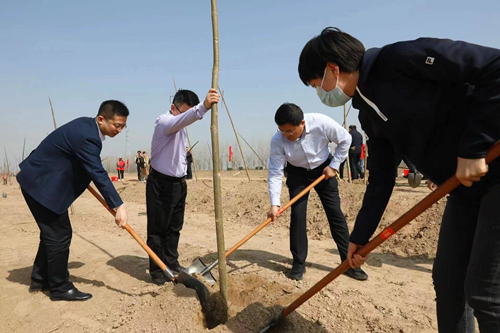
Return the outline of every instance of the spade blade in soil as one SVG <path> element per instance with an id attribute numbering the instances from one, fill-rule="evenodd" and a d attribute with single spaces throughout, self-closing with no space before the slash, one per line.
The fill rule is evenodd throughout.
<path id="1" fill-rule="evenodd" d="M 188 268 L 188 274 L 192 274 L 196 273 L 201 274 L 206 268 L 207 267 L 201 259 L 202 258 L 197 258 Z M 211 272 L 211 270 L 210 270 L 206 272 L 202 274 L 202 275 L 208 283 L 212 286 L 217 282 L 215 278 Z"/>
<path id="2" fill-rule="evenodd" d="M 187 288 L 195 290 L 202 306 L 202 308 L 204 307 L 210 298 L 210 294 L 207 287 L 200 281 L 182 270 L 175 278 L 177 282 L 186 286 Z"/>

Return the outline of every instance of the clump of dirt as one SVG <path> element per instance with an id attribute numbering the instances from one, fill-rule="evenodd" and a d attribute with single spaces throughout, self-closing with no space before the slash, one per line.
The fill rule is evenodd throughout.
<path id="1" fill-rule="evenodd" d="M 204 305 L 203 310 L 207 329 L 212 329 L 216 327 L 220 324 L 226 323 L 228 320 L 228 306 L 226 302 L 220 293 L 221 292 L 215 292 L 210 294 L 210 297 Z"/>

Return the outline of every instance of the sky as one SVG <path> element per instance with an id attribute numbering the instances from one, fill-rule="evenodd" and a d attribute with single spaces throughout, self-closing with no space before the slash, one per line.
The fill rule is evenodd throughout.
<path id="1" fill-rule="evenodd" d="M 54 129 L 48 98 L 52 100 L 58 126 L 82 116 L 94 117 L 101 102 L 110 99 L 120 100 L 129 107 L 128 130 L 130 151 L 149 150 L 155 119 L 170 109 L 170 97 L 175 93 L 173 78 L 178 87 L 193 90 L 202 100 L 211 86 L 213 53 L 210 0 L 156 1 L 23 1 L 3 1 L 0 12 L 0 143 L 6 150 L 11 167 L 21 156 L 25 137 L 27 154 L 33 149 Z M 313 89 L 302 84 L 297 73 L 298 58 L 305 43 L 327 26 L 335 26 L 359 39 L 367 48 L 378 47 L 395 42 L 423 37 L 436 37 L 462 40 L 500 49 L 500 1 L 423 1 L 312 1 L 284 0 L 250 1 L 218 0 L 220 60 L 219 82 L 237 130 L 253 145 L 267 143 L 275 132 L 274 113 L 283 102 L 291 102 L 300 106 L 305 113 L 314 112 L 324 113 L 343 124 L 343 108 L 330 108 L 322 104 Z M 210 143 L 210 114 L 188 128 L 192 144 L 200 139 L 200 149 Z M 104 142 L 102 155 L 124 155 L 126 148 L 126 132 Z M 219 133 L 221 142 L 234 142 L 234 135 L 225 109 L 219 105 Z M 351 109 L 347 123 L 359 125 L 357 110 Z M 1 167 L 6 153 L 0 152 Z"/>

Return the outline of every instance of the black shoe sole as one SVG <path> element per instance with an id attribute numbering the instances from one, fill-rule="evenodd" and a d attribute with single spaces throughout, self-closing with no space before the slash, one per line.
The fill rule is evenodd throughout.
<path id="1" fill-rule="evenodd" d="M 54 297 L 50 296 L 51 301 L 76 301 L 80 302 L 82 301 L 86 301 L 92 298 L 92 296 L 91 296 L 87 298 L 82 298 L 70 299 Z"/>

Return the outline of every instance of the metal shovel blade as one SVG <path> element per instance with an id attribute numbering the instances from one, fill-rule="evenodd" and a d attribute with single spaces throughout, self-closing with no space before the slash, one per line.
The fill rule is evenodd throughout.
<path id="1" fill-rule="evenodd" d="M 201 259 L 202 258 L 197 258 L 187 269 L 189 274 L 193 274 L 196 273 L 201 274 L 206 268 L 207 267 Z M 202 274 L 202 275 L 208 283 L 212 286 L 217 282 L 215 278 L 210 271 L 207 272 Z"/>
<path id="2" fill-rule="evenodd" d="M 200 281 L 185 272 L 181 271 L 175 278 L 177 282 L 186 286 L 186 288 L 193 289 L 195 290 L 202 306 L 203 309 L 210 298 L 210 294 L 206 286 Z"/>

